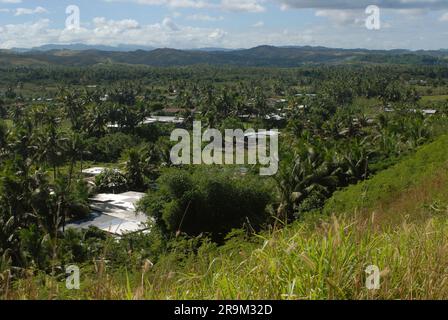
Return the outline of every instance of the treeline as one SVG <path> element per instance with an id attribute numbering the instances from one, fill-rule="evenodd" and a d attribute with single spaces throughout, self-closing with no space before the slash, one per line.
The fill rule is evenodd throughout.
<path id="1" fill-rule="evenodd" d="M 113 64 L 88 67 L 46 66 L 16 66 L 12 67 L 0 66 L 0 85 L 13 87 L 21 83 L 33 83 L 37 85 L 63 84 L 68 85 L 100 85 L 104 83 L 109 84 L 124 81 L 138 81 L 146 85 L 155 85 L 164 86 L 173 81 L 178 82 L 195 80 L 196 83 L 204 84 L 207 82 L 215 84 L 239 81 L 276 81 L 284 84 L 303 83 L 332 79 L 336 75 L 341 75 L 348 79 L 352 77 L 361 77 L 374 75 L 389 78 L 399 77 L 404 80 L 410 80 L 414 78 L 428 80 L 432 85 L 431 81 L 436 81 L 443 85 L 448 77 L 448 68 L 444 66 L 421 66 L 415 65 L 407 66 L 393 65 L 387 66 L 375 65 L 319 66 L 307 66 L 295 68 L 261 68 L 247 67 L 217 66 L 171 67 L 161 68 L 145 66 L 137 66 Z"/>

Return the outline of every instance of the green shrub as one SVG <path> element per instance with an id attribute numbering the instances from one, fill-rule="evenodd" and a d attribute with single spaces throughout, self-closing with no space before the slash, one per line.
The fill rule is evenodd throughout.
<path id="1" fill-rule="evenodd" d="M 38 225 L 32 225 L 27 228 L 24 228 L 19 231 L 20 247 L 20 252 L 22 264 L 26 266 L 33 266 L 43 270 L 50 268 L 51 252 L 52 248 L 51 244 L 50 237 L 46 236 L 43 231 L 39 229 Z"/>
<path id="2" fill-rule="evenodd" d="M 271 194 L 263 182 L 258 178 L 248 176 L 244 177 L 230 171 L 220 171 L 216 169 L 200 169 L 191 172 L 179 169 L 170 169 L 164 172 L 158 180 L 159 189 L 155 192 L 148 194 L 141 203 L 141 208 L 150 216 L 154 218 L 160 228 L 169 234 L 183 232 L 190 236 L 196 236 L 202 234 L 209 234 L 213 240 L 218 241 L 222 240 L 228 232 L 235 228 L 240 228 L 245 225 L 258 230 L 267 221 L 268 215 L 266 209 L 272 198 Z"/>
<path id="3" fill-rule="evenodd" d="M 114 193 L 118 193 L 125 192 L 127 188 L 127 181 L 124 175 L 118 171 L 113 169 L 105 169 L 101 174 L 96 177 L 95 182 L 98 192 L 110 193 L 110 192 Z"/>
<path id="4" fill-rule="evenodd" d="M 90 214 L 90 210 L 88 201 L 89 197 L 89 188 L 87 184 L 84 180 L 79 180 L 74 183 L 72 192 L 71 192 L 68 206 L 69 206 L 68 213 L 69 211 L 70 216 L 76 219 L 81 219 L 86 217 Z"/>
<path id="5" fill-rule="evenodd" d="M 98 139 L 96 138 L 91 138 L 86 141 L 86 148 L 89 155 L 88 159 L 93 161 L 102 162 L 113 162 L 117 161 L 120 157 L 123 151 L 129 148 L 134 147 L 139 144 L 140 140 L 138 137 L 119 132 L 118 133 L 108 134 Z"/>

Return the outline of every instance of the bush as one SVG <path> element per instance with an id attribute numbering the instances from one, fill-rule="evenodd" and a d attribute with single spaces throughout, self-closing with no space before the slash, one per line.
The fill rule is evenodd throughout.
<path id="1" fill-rule="evenodd" d="M 89 159 L 93 161 L 102 162 L 116 162 L 119 158 L 123 151 L 129 148 L 134 147 L 139 144 L 139 138 L 135 136 L 122 133 L 118 132 L 119 133 L 108 134 L 101 138 L 91 138 L 86 141 L 87 149 L 89 155 Z"/>
<path id="2" fill-rule="evenodd" d="M 88 202 L 89 196 L 89 188 L 87 184 L 84 180 L 79 180 L 74 183 L 72 192 L 71 192 L 68 205 L 69 207 L 68 211 L 71 217 L 77 219 L 81 219 L 85 218 L 90 214 L 89 201 Z"/>
<path id="3" fill-rule="evenodd" d="M 240 228 L 246 224 L 252 228 L 259 229 L 267 221 L 268 215 L 266 209 L 271 200 L 271 193 L 260 178 L 241 176 L 233 172 L 226 172 L 213 169 L 208 170 L 202 169 L 191 172 L 179 169 L 167 169 L 158 180 L 159 190 L 145 197 L 141 203 L 141 208 L 151 216 L 162 230 L 169 234 L 183 232 L 190 236 L 197 236 L 204 233 L 210 234 L 211 238 L 216 241 L 221 241 L 227 233 L 236 228 Z"/>
<path id="4" fill-rule="evenodd" d="M 20 253 L 23 266 L 33 266 L 38 268 L 41 270 L 46 270 L 50 267 L 51 247 L 51 242 L 49 237 L 45 237 L 44 232 L 36 225 L 32 225 L 27 228 L 20 229 L 19 233 L 20 245 Z"/>
<path id="5" fill-rule="evenodd" d="M 6 106 L 5 106 L 3 101 L 0 98 L 0 118 L 2 119 L 6 118 L 8 113 L 7 110 Z"/>
<path id="6" fill-rule="evenodd" d="M 105 169 L 101 174 L 96 177 L 95 183 L 98 189 L 97 192 L 111 193 L 109 192 L 116 193 L 121 193 L 127 191 L 127 181 L 124 175 L 118 171 L 113 169 Z"/>

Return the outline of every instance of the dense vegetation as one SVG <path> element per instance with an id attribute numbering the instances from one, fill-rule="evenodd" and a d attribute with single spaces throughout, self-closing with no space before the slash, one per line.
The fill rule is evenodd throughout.
<path id="1" fill-rule="evenodd" d="M 447 249 L 448 171 L 448 137 L 444 136 L 421 149 L 381 174 L 335 195 L 325 208 L 331 215 L 314 214 L 283 228 L 268 231 L 249 238 L 244 233 L 234 232 L 223 247 L 198 238 L 178 241 L 162 259 L 154 265 L 147 262 L 132 268 L 106 269 L 97 268 L 85 276 L 83 291 L 68 291 L 55 279 L 43 274 L 36 277 L 30 275 L 19 282 L 10 297 L 19 298 L 46 298 L 54 296 L 61 298 L 128 299 L 366 299 L 446 299 L 448 295 L 446 276 Z M 367 187 L 374 189 L 385 188 L 387 193 L 378 193 L 374 201 L 362 205 L 363 210 L 336 208 L 330 203 L 344 200 L 348 204 L 355 204 L 365 197 Z M 381 272 L 381 290 L 370 291 L 365 288 L 365 268 L 371 264 L 379 265 Z M 409 172 L 415 173 L 412 177 L 407 176 Z"/>
<path id="2" fill-rule="evenodd" d="M 446 297 L 443 276 L 437 269 L 424 274 L 424 267 L 438 261 L 436 268 L 442 268 L 445 242 L 440 237 L 447 228 L 442 213 L 446 211 L 446 198 L 436 199 L 446 185 L 448 110 L 448 68 L 443 66 L 361 65 L 344 66 L 311 66 L 289 69 L 212 67 L 158 68 L 109 65 L 86 67 L 2 67 L 0 114 L 0 294 L 6 298 L 17 297 L 176 298 L 371 298 L 362 287 L 364 266 L 375 263 L 393 274 L 386 288 L 375 296 L 384 298 L 429 297 Z M 191 131 L 193 120 L 200 120 L 204 128 L 228 129 L 247 128 L 281 130 L 279 173 L 272 177 L 260 177 L 256 166 L 173 166 L 169 158 L 171 146 L 170 133 L 177 125 Z M 127 234 L 119 239 L 93 228 L 80 231 L 65 228 L 67 223 L 89 215 L 89 197 L 100 192 L 119 193 L 130 190 L 148 193 L 138 206 L 150 217 L 149 233 Z M 74 263 L 83 267 L 83 292 L 60 292 L 65 274 L 64 266 Z M 428 198 L 414 200 L 403 212 L 399 211 L 400 197 L 420 188 L 430 178 L 439 179 Z M 183 124 L 143 123 L 146 117 L 172 115 L 184 118 Z M 99 165 L 109 168 L 96 178 L 93 184 L 82 173 L 83 167 Z M 440 280 L 440 286 L 415 293 L 416 285 L 426 286 Z M 421 238 L 419 230 L 422 226 L 430 230 Z M 372 215 L 381 215 L 381 225 Z M 412 260 L 419 265 L 410 271 Z M 437 216 L 429 223 L 432 213 Z"/>
<path id="3" fill-rule="evenodd" d="M 258 179 L 240 178 L 232 172 L 224 173 L 217 170 L 197 170 L 192 173 L 178 169 L 173 169 L 164 173 L 157 181 L 159 189 L 155 192 L 148 195 L 141 204 L 142 208 L 156 221 L 161 230 L 168 234 L 182 231 L 191 236 L 197 236 L 203 234 L 210 234 L 213 240 L 220 242 L 236 226 L 243 226 L 247 223 L 252 228 L 259 230 L 267 221 L 268 216 L 266 209 L 272 197 L 267 186 L 262 186 L 263 182 Z"/>

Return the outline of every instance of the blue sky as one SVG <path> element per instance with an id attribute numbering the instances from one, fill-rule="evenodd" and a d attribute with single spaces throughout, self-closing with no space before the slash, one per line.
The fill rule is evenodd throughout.
<path id="1" fill-rule="evenodd" d="M 111 45 L 127 44 L 156 47 L 187 48 L 217 47 L 234 48 L 246 48 L 261 45 L 306 45 L 351 48 L 392 49 L 396 48 L 417 49 L 431 49 L 448 48 L 448 0 L 263 0 L 54 0 L 48 1 L 26 0 L 0 0 L 0 48 L 22 47 L 27 48 L 52 43 L 77 43 Z M 380 10 L 381 29 L 369 30 L 365 25 L 366 15 L 365 8 L 370 5 L 376 5 Z M 66 28 L 66 7 L 75 4 L 80 10 L 80 28 Z"/>

